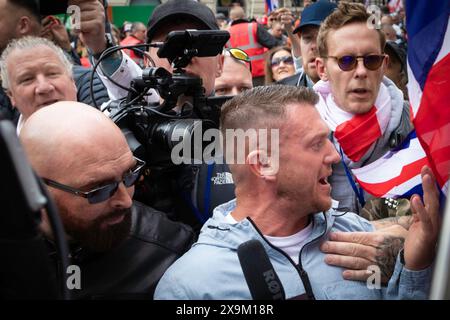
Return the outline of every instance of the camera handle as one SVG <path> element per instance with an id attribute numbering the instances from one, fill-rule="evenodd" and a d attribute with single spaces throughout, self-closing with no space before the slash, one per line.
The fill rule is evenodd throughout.
<path id="1" fill-rule="evenodd" d="M 178 57 L 177 57 L 173 60 L 172 64 L 174 68 L 174 74 L 179 74 L 184 73 L 183 67 L 184 69 L 190 62 L 195 55 L 196 57 L 198 53 L 198 49 L 194 48 L 190 49 L 186 48 L 184 51 L 182 56 Z"/>

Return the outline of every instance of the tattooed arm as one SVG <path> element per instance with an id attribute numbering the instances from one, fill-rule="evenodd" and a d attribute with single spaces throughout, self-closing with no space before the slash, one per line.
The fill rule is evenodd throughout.
<path id="1" fill-rule="evenodd" d="M 398 253 L 403 247 L 405 238 L 408 232 L 405 228 L 397 224 L 393 224 L 373 232 L 336 232 L 330 234 L 330 239 L 322 244 L 321 249 L 326 254 L 325 259 L 326 263 L 344 268 L 343 278 L 349 280 L 365 281 L 373 273 L 368 273 L 368 266 L 377 265 L 380 269 L 382 275 L 381 280 L 384 285 L 388 282 L 393 272 Z"/>
<path id="2" fill-rule="evenodd" d="M 393 227 L 392 230 L 385 230 L 384 240 L 378 245 L 377 250 L 377 254 L 375 258 L 377 264 L 380 269 L 382 277 L 382 283 L 386 284 L 389 280 L 394 270 L 396 262 L 397 256 L 400 250 L 403 249 L 405 240 L 407 233 L 403 233 L 402 229 L 397 231 L 400 232 L 396 235 Z M 390 232 L 394 232 L 390 234 Z"/>
<path id="3" fill-rule="evenodd" d="M 398 225 L 402 227 L 408 231 L 413 221 L 413 217 L 411 216 L 401 216 L 399 217 L 391 217 L 378 220 L 371 221 L 371 223 L 375 228 L 377 230 L 381 230 L 387 227 L 390 227 L 394 225 Z"/>

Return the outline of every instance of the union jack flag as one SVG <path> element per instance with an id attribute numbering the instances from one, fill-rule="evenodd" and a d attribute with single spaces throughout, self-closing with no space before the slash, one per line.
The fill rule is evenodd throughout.
<path id="1" fill-rule="evenodd" d="M 450 13 L 450 0 L 419 1 L 418 0 L 406 1 L 406 24 L 408 36 L 408 88 L 413 116 L 413 122 L 420 142 L 425 151 L 431 167 L 444 194 L 447 194 L 450 167 L 450 29 L 449 19 Z"/>
<path id="2" fill-rule="evenodd" d="M 278 0 L 267 0 L 265 1 L 266 13 L 269 13 L 277 9 L 279 5 L 278 2 Z"/>
<path id="3" fill-rule="evenodd" d="M 414 193 L 421 193 L 420 168 L 426 164 L 432 168 L 443 194 L 447 195 L 450 166 L 450 26 L 449 22 L 450 10 L 450 0 L 437 0 L 427 1 L 407 0 L 405 4 L 406 10 L 406 24 L 408 36 L 408 90 L 415 129 L 399 149 L 391 151 L 380 159 L 369 165 L 352 171 L 358 181 L 365 191 L 375 196 L 380 197 L 410 196 Z"/>

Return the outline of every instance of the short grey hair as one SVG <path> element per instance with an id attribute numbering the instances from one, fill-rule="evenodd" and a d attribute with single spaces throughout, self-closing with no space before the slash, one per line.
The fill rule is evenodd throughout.
<path id="1" fill-rule="evenodd" d="M 72 76 L 72 64 L 71 62 L 62 49 L 49 40 L 44 38 L 31 36 L 27 36 L 12 40 L 7 46 L 3 52 L 0 58 L 0 75 L 2 86 L 5 90 L 8 90 L 10 86 L 9 76 L 7 70 L 7 60 L 13 51 L 18 50 L 32 50 L 39 46 L 44 46 L 48 47 L 54 51 L 57 55 L 69 75 Z"/>

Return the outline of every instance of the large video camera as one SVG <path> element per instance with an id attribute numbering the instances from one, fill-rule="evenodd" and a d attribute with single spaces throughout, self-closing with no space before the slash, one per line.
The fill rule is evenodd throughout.
<path id="1" fill-rule="evenodd" d="M 113 102 L 109 105 L 110 117 L 123 131 L 135 156 L 145 159 L 150 168 L 167 168 L 174 165 L 172 150 L 179 143 L 185 144 L 183 150 L 186 150 L 186 143 L 190 151 L 186 152 L 195 164 L 203 160 L 197 158 L 202 155 L 207 144 L 203 142 L 199 144 L 194 142 L 193 136 L 203 137 L 205 130 L 219 127 L 220 108 L 226 97 L 206 97 L 201 78 L 186 73 L 184 68 L 188 65 L 193 57 L 206 57 L 219 55 L 229 38 L 229 33 L 225 31 L 186 30 L 184 31 L 173 31 L 168 34 L 166 41 L 155 45 L 160 48 L 157 53 L 160 58 L 167 58 L 173 67 L 173 74 L 161 67 L 152 67 L 144 69 L 141 77 L 133 79 L 130 85 L 129 92 L 125 99 Z M 154 88 L 164 101 L 156 104 L 147 103 L 145 99 L 148 90 Z M 182 154 L 184 160 L 187 154 Z"/>

